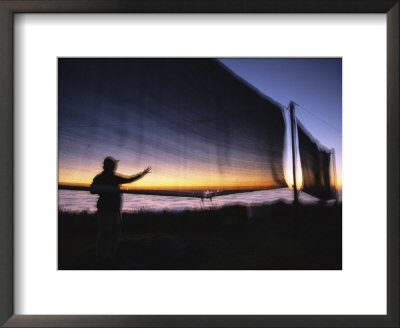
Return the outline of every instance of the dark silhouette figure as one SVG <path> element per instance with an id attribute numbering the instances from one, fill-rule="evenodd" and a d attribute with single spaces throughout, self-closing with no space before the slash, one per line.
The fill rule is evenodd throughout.
<path id="1" fill-rule="evenodd" d="M 146 169 L 139 173 L 130 177 L 125 177 L 115 174 L 118 161 L 109 156 L 104 159 L 103 164 L 103 171 L 94 178 L 89 190 L 93 194 L 98 194 L 99 198 L 97 202 L 98 230 L 97 253 L 99 260 L 106 260 L 115 254 L 121 237 L 121 215 L 122 199 L 119 185 L 132 182 L 142 178 L 147 174 L 151 172 L 151 167 L 147 167 Z"/>

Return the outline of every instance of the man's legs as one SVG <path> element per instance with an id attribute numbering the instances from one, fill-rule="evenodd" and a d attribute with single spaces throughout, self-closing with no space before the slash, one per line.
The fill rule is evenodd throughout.
<path id="1" fill-rule="evenodd" d="M 98 211 L 98 242 L 97 246 L 98 252 L 98 256 L 100 260 L 104 260 L 112 256 L 116 253 L 120 240 L 121 236 L 121 215 L 119 211 Z"/>
<path id="2" fill-rule="evenodd" d="M 100 210 L 99 209 L 97 213 L 98 227 L 97 250 L 98 259 L 103 260 L 110 256 L 110 252 L 112 245 L 112 233 L 113 223 L 112 212 Z"/>
<path id="3" fill-rule="evenodd" d="M 113 212 L 112 218 L 113 216 L 112 235 L 112 253 L 114 256 L 116 252 L 121 238 L 122 230 L 121 226 L 122 222 L 121 214 L 118 210 L 117 212 Z"/>

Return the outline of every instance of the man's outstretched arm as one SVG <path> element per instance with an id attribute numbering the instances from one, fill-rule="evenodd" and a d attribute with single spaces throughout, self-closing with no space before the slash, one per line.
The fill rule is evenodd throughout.
<path id="1" fill-rule="evenodd" d="M 149 173 L 151 173 L 151 167 L 147 167 L 146 169 L 139 173 L 135 175 L 130 177 L 126 177 L 118 176 L 119 182 L 118 180 L 118 184 L 123 184 L 132 182 L 140 179 Z"/>

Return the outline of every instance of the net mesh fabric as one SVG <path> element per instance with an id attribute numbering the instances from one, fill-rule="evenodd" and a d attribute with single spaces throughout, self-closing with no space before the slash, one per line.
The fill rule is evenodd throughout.
<path id="1" fill-rule="evenodd" d="M 81 183 L 89 180 L 99 171 L 104 156 L 111 155 L 119 160 L 120 171 L 127 172 L 150 165 L 154 172 L 140 182 L 155 189 L 162 188 L 172 188 L 178 190 L 187 188 L 231 190 L 243 188 L 250 189 L 262 189 L 286 187 L 283 169 L 285 126 L 282 109 L 279 105 L 250 86 L 231 72 L 216 59 L 128 59 L 80 59 L 59 59 L 59 103 L 59 181 L 70 183 Z"/>
<path id="2" fill-rule="evenodd" d="M 303 191 L 311 195 L 324 200 L 328 200 L 334 198 L 334 195 L 331 187 L 330 178 L 330 167 L 331 153 L 320 145 L 303 126 L 302 124 L 297 123 L 298 138 L 299 146 L 299 151 L 303 180 Z"/>

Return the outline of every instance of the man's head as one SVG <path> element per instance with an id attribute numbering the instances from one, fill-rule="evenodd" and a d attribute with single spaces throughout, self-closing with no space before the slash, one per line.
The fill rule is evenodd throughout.
<path id="1" fill-rule="evenodd" d="M 114 172 L 116 170 L 117 166 L 118 160 L 117 160 L 110 156 L 109 156 L 105 158 L 103 162 L 103 167 L 104 171 L 110 172 Z"/>

